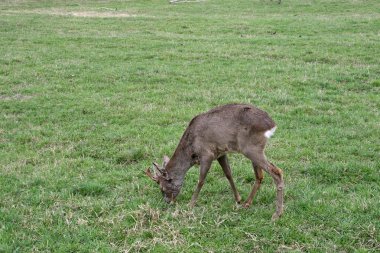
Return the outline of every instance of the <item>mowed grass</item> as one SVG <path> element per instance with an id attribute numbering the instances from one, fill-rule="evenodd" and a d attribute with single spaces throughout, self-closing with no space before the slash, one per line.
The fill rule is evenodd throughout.
<path id="1" fill-rule="evenodd" d="M 170 4 L 166 1 L 30 1 L 0 1 L 0 252 L 355 252 L 375 252 L 380 250 L 380 165 L 379 161 L 380 55 L 380 2 L 376 0 L 286 0 L 279 4 L 275 1 L 257 0 L 208 0 L 192 3 Z M 276 222 L 269 220 L 275 209 L 275 187 L 268 175 L 251 208 L 245 210 L 235 204 L 229 185 L 217 163 L 212 167 L 195 208 L 190 210 L 187 205 L 198 180 L 198 168 L 191 169 L 187 175 L 184 187 L 175 205 L 166 205 L 157 186 L 143 172 L 154 161 L 160 162 L 164 154 L 171 155 L 188 123 L 193 116 L 215 106 L 232 102 L 251 103 L 267 111 L 279 125 L 267 148 L 267 158 L 284 170 L 286 187 L 284 216 Z M 254 177 L 250 162 L 240 155 L 231 155 L 230 160 L 236 184 L 244 199 L 248 196 Z"/>

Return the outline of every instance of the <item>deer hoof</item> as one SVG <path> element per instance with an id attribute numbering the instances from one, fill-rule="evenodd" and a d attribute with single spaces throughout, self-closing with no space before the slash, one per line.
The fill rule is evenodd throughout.
<path id="1" fill-rule="evenodd" d="M 274 221 L 278 220 L 281 215 L 282 214 L 274 213 L 272 216 L 271 220 Z"/>
<path id="2" fill-rule="evenodd" d="M 242 206 L 242 207 L 246 209 L 250 207 L 250 203 L 245 202 Z"/>

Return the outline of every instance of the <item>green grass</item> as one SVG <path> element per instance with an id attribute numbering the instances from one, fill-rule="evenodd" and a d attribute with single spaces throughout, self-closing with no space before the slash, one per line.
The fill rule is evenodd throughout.
<path id="1" fill-rule="evenodd" d="M 196 3 L 169 4 L 167 0 L 135 1 L 19 1 L 0 1 L 0 252 L 312 252 L 375 252 L 380 250 L 380 169 L 379 126 L 380 90 L 380 2 L 376 0 L 286 0 L 281 4 L 267 0 L 207 0 Z M 158 188 L 143 172 L 154 160 L 160 162 L 164 154 L 171 155 L 192 116 L 216 106 L 231 102 L 252 103 L 269 112 L 279 126 L 267 149 L 267 157 L 285 171 L 286 192 L 284 217 L 274 223 L 269 220 L 275 209 L 275 189 L 268 175 L 251 208 L 245 210 L 234 204 L 232 192 L 218 165 L 214 163 L 195 209 L 186 207 L 198 178 L 197 167 L 190 170 L 176 205 L 170 206 L 164 203 Z M 247 197 L 254 179 L 249 160 L 234 154 L 230 159 L 235 181 L 243 197 Z"/>

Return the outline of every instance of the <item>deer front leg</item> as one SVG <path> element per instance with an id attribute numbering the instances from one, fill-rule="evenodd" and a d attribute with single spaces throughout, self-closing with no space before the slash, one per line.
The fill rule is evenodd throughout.
<path id="1" fill-rule="evenodd" d="M 222 168 L 225 175 L 229 182 L 235 198 L 235 201 L 238 203 L 242 202 L 241 201 L 241 197 L 238 191 L 237 190 L 233 180 L 231 171 L 226 154 L 217 159 Z"/>
<path id="2" fill-rule="evenodd" d="M 199 180 L 196 188 L 192 196 L 192 197 L 191 201 L 189 205 L 191 208 L 194 207 L 195 204 L 198 197 L 199 193 L 201 189 L 204 184 L 205 179 L 210 168 L 211 167 L 212 159 L 204 159 L 206 160 L 201 160 L 200 165 L 200 171 Z"/>

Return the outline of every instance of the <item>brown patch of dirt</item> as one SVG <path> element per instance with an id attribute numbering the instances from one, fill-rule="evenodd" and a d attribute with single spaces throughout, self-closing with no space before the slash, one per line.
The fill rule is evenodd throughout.
<path id="1" fill-rule="evenodd" d="M 88 11 L 76 11 L 74 12 L 69 12 L 66 14 L 70 16 L 81 17 L 98 17 L 102 18 L 113 17 L 131 17 L 135 16 L 125 12 L 112 12 L 108 11 L 106 12 Z"/>
<path id="2" fill-rule="evenodd" d="M 66 16 L 94 18 L 116 18 L 135 17 L 136 15 L 131 14 L 124 11 L 92 11 L 88 10 L 78 11 L 71 11 L 63 9 L 37 9 L 33 10 L 28 10 L 12 11 L 8 11 L 8 13 L 19 13 L 34 14 L 49 15 Z"/>

